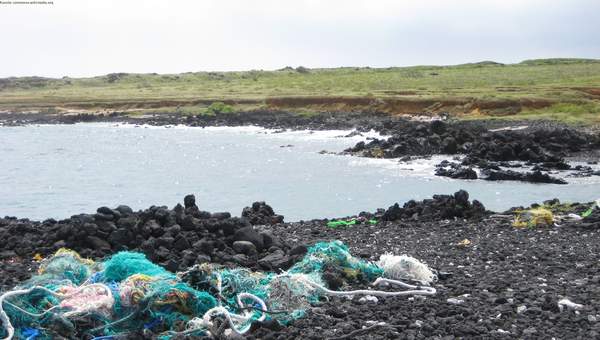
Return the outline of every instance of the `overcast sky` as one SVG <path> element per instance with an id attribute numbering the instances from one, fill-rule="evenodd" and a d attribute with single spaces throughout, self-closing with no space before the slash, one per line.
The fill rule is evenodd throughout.
<path id="1" fill-rule="evenodd" d="M 348 66 L 367 66 L 378 67 L 435 64 L 452 64 L 489 60 L 510 63 L 532 58 L 559 57 L 600 58 L 600 0 L 291 0 L 143 0 L 136 1 L 114 0 L 54 0 L 54 5 L 0 5 L 0 77 L 33 75 L 58 77 L 100 75 L 114 72 L 167 73 L 261 69 L 275 69 L 287 66 L 327 67 Z"/>

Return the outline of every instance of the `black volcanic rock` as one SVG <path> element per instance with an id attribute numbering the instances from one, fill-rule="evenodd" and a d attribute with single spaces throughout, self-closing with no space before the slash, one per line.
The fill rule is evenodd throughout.
<path id="1" fill-rule="evenodd" d="M 196 205 L 196 200 L 194 195 L 190 194 L 191 195 L 186 195 L 184 198 L 184 205 L 186 209 L 194 207 L 198 207 Z"/>
<path id="2" fill-rule="evenodd" d="M 283 222 L 284 218 L 283 216 L 275 214 L 273 209 L 267 204 L 263 201 L 264 202 L 254 202 L 251 207 L 245 207 L 242 212 L 242 217 L 247 219 L 252 225 L 270 225 Z"/>
<path id="3" fill-rule="evenodd" d="M 447 162 L 449 161 L 444 161 L 437 165 L 436 166 L 435 175 L 440 176 L 448 177 L 456 179 L 477 179 L 478 177 L 476 172 L 470 167 L 465 167 L 457 163 Z"/>
<path id="4" fill-rule="evenodd" d="M 536 183 L 568 184 L 565 180 L 558 178 L 553 177 L 538 170 L 531 172 L 518 172 L 510 170 L 483 170 L 482 173 L 482 179 L 491 181 L 506 180 L 522 181 Z"/>
<path id="5" fill-rule="evenodd" d="M 498 180 L 515 180 L 539 183 L 562 183 L 563 181 L 544 174 L 536 173 L 535 170 L 568 170 L 571 166 L 564 161 L 565 157 L 577 152 L 600 150 L 600 135 L 572 128 L 539 126 L 523 129 L 510 129 L 488 130 L 484 124 L 450 123 L 435 121 L 428 124 L 404 121 L 392 125 L 389 132 L 391 136 L 387 139 L 374 139 L 366 143 L 361 141 L 353 147 L 346 149 L 344 153 L 367 157 L 382 158 L 401 158 L 409 156 L 424 156 L 436 154 L 459 154 L 466 155 L 462 165 L 480 168 L 486 170 L 500 162 L 526 162 L 529 166 L 537 165 L 530 174 L 521 175 L 496 169 L 499 173 L 492 172 L 481 179 Z M 462 179 L 476 179 L 476 173 L 466 168 L 457 167 L 452 169 L 436 169 L 436 175 Z M 579 176 L 589 176 L 594 174 L 582 171 Z"/>
<path id="6" fill-rule="evenodd" d="M 256 247 L 258 251 L 263 251 L 264 246 L 263 236 L 258 232 L 251 226 L 238 229 L 233 236 L 233 241 L 247 241 L 252 243 Z"/>
<path id="7" fill-rule="evenodd" d="M 432 199 L 427 199 L 418 202 L 413 200 L 408 201 L 401 208 L 397 203 L 387 209 L 380 218 L 386 221 L 392 221 L 404 219 L 432 220 L 432 219 L 461 217 L 462 218 L 480 218 L 487 214 L 485 208 L 479 201 L 475 200 L 471 203 L 467 191 L 461 190 L 452 195 L 434 195 Z"/>

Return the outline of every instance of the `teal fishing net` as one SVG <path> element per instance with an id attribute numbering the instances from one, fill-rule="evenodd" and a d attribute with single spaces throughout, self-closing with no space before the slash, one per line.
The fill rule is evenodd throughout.
<path id="1" fill-rule="evenodd" d="M 346 246 L 338 241 L 318 243 L 311 247 L 303 259 L 286 272 L 281 274 L 257 272 L 242 268 L 223 268 L 209 264 L 197 265 L 184 272 L 174 274 L 148 260 L 143 254 L 132 252 L 120 252 L 99 263 L 82 258 L 75 252 L 63 249 L 42 262 L 38 275 L 13 290 L 2 295 L 2 308 L 6 316 L 0 333 L 0 337 L 47 339 L 59 336 L 98 338 L 131 334 L 147 330 L 166 339 L 176 336 L 214 332 L 212 319 L 219 318 L 237 332 L 245 332 L 253 321 L 273 318 L 285 324 L 303 316 L 307 309 L 323 297 L 323 270 L 332 267 L 372 280 L 382 276 L 383 270 L 376 265 L 352 256 Z"/>
<path id="2" fill-rule="evenodd" d="M 144 254 L 124 251 L 116 254 L 103 263 L 103 270 L 102 275 L 104 280 L 120 282 L 135 274 L 140 274 L 157 277 L 174 278 L 175 276 L 163 268 L 147 260 Z"/>
<path id="3" fill-rule="evenodd" d="M 383 274 L 383 269 L 370 262 L 359 259 L 351 255 L 347 246 L 339 241 L 334 241 L 330 242 L 320 242 L 309 248 L 307 253 L 303 260 L 294 265 L 288 272 L 291 273 L 309 273 L 322 272 L 326 266 L 331 266 L 348 271 L 354 271 L 354 274 L 359 274 L 363 275 L 369 280 L 375 279 Z"/>

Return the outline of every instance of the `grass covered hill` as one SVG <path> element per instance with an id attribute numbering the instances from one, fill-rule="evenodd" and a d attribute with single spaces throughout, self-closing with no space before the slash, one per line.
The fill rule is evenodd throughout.
<path id="1" fill-rule="evenodd" d="M 64 78 L 58 79 L 35 77 L 8 78 L 0 79 L 0 111 L 85 112 L 89 113 L 124 111 L 133 115 L 146 113 L 177 112 L 184 114 L 205 114 L 215 112 L 207 109 L 214 102 L 224 102 L 229 110 L 243 111 L 257 109 L 289 110 L 304 114 L 357 111 L 397 114 L 430 114 L 447 112 L 464 118 L 495 117 L 549 118 L 572 122 L 600 122 L 600 60 L 582 59 L 537 59 L 509 65 L 492 62 L 484 62 L 450 66 L 424 66 L 384 68 L 348 67 L 329 69 L 286 68 L 274 71 L 216 72 L 191 72 L 179 74 L 134 74 L 118 73 L 88 78 Z"/>

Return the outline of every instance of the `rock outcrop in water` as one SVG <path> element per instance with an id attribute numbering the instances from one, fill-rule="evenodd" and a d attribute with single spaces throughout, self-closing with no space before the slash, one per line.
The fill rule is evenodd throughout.
<path id="1" fill-rule="evenodd" d="M 565 184 L 565 181 L 540 172 L 555 170 L 568 170 L 572 167 L 564 161 L 564 157 L 580 152 L 600 150 L 600 136 L 586 133 L 570 128 L 538 128 L 489 130 L 481 126 L 462 124 L 450 124 L 440 121 L 434 121 L 430 123 L 410 123 L 394 125 L 392 136 L 386 140 L 376 139 L 368 143 L 360 142 L 344 152 L 355 155 L 379 158 L 394 158 L 440 154 L 466 155 L 460 163 L 442 163 L 437 166 L 436 175 L 464 179 L 474 179 L 478 177 L 473 168 L 480 168 L 483 172 L 482 180 L 513 180 L 531 182 Z M 530 166 L 536 165 L 532 172 L 524 173 L 501 169 L 500 167 L 513 166 L 512 162 L 523 162 Z M 589 171 L 580 171 L 581 176 L 595 174 Z"/>
<path id="2" fill-rule="evenodd" d="M 472 163 L 482 160 L 499 162 L 504 161 L 523 161 L 535 163 L 557 163 L 567 154 L 580 151 L 600 148 L 600 138 L 596 135 L 587 135 L 577 130 L 566 128 L 539 128 L 516 130 L 489 130 L 483 126 L 471 125 L 459 123 L 449 124 L 442 121 L 435 121 L 428 123 L 406 122 L 402 124 L 394 124 L 391 137 L 385 140 L 375 139 L 368 143 L 360 143 L 346 152 L 371 157 L 396 158 L 409 155 L 462 154 L 469 155 Z"/>
<path id="3" fill-rule="evenodd" d="M 480 179 L 490 181 L 497 181 L 508 180 L 535 183 L 568 184 L 565 180 L 551 176 L 547 173 L 542 173 L 542 171 L 534 167 L 534 171 L 526 172 L 520 172 L 507 169 L 503 169 L 496 165 L 492 165 L 486 163 L 485 168 L 481 169 L 479 176 L 471 166 L 466 166 L 460 163 L 452 162 L 445 160 L 436 165 L 435 175 L 459 179 Z"/>

